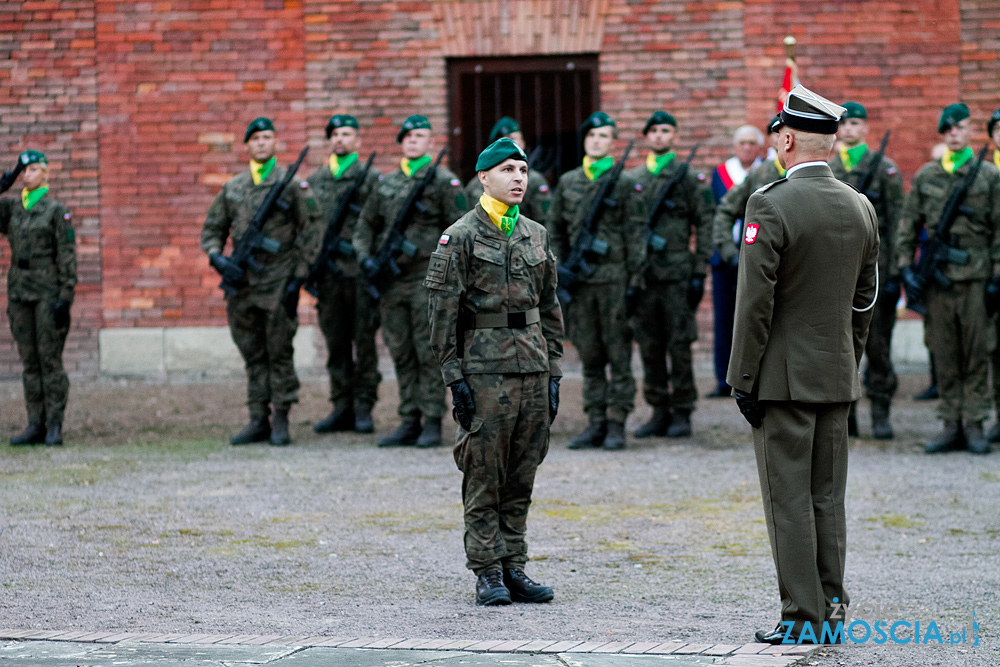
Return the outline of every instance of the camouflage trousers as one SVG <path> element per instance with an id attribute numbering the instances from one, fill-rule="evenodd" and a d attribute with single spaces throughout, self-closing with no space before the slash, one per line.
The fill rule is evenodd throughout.
<path id="1" fill-rule="evenodd" d="M 898 386 L 898 379 L 891 360 L 891 337 L 897 314 L 897 303 L 880 296 L 876 303 L 865 348 L 868 364 L 864 377 L 864 383 L 867 397 L 874 403 L 890 404 Z"/>
<path id="2" fill-rule="evenodd" d="M 995 326 L 987 316 L 984 301 L 984 281 L 954 282 L 951 288 L 944 289 L 932 284 L 926 297 L 927 315 L 925 319 L 925 344 L 935 359 L 941 400 L 938 408 L 939 418 L 946 420 L 982 421 L 987 417 L 990 406 L 988 379 L 989 358 L 995 344 Z"/>
<path id="3" fill-rule="evenodd" d="M 428 291 L 420 279 L 394 282 L 382 292 L 381 302 L 382 334 L 394 363 L 400 395 L 400 403 L 398 413 L 403 419 L 438 418 L 442 417 L 445 395 L 440 364 L 430 345 L 430 332 L 428 314 Z"/>
<path id="4" fill-rule="evenodd" d="M 53 311 L 54 301 L 26 301 L 10 300 L 7 311 L 10 326 L 23 367 L 23 387 L 29 422 L 35 424 L 62 424 L 69 388 L 69 381 L 62 362 L 62 355 L 69 328 L 57 329 L 53 322 Z"/>
<path id="5" fill-rule="evenodd" d="M 470 432 L 458 429 L 454 457 L 459 470 L 463 473 L 464 542 L 468 568 L 477 574 L 502 568 L 523 568 L 527 561 L 526 524 L 536 470 L 547 453 L 549 440 L 548 373 L 526 374 L 471 374 L 464 376 L 473 393 L 476 409 Z"/>
<path id="6" fill-rule="evenodd" d="M 319 282 L 318 323 L 326 342 L 328 353 L 326 366 L 330 380 L 330 401 L 339 408 L 352 404 L 369 408 L 374 405 L 381 376 L 378 371 L 378 355 L 376 347 L 376 335 L 379 325 L 378 306 L 364 290 L 362 281 L 348 277 L 334 277 L 327 275 Z"/>
<path id="7" fill-rule="evenodd" d="M 634 322 L 635 336 L 638 342 L 643 368 L 643 391 L 646 402 L 651 406 L 691 411 L 694 407 L 697 395 L 693 373 L 692 344 L 697 338 L 697 328 L 695 316 L 687 302 L 686 284 L 675 282 L 663 283 L 650 283 L 638 308 Z"/>
<path id="8" fill-rule="evenodd" d="M 583 409 L 589 415 L 624 422 L 634 407 L 635 383 L 631 367 L 632 337 L 625 316 L 624 299 L 625 283 L 581 285 L 574 295 L 568 314 L 570 322 L 570 337 L 580 356 L 583 372 Z M 610 365 L 610 381 L 605 373 Z"/>
<path id="9" fill-rule="evenodd" d="M 231 298 L 227 300 L 226 310 L 231 335 L 244 360 L 248 380 L 247 391 L 247 403 L 252 420 L 270 415 L 270 404 L 276 409 L 286 410 L 297 401 L 300 384 L 295 372 L 293 356 L 293 340 L 298 324 L 297 320 L 290 319 L 275 298 L 263 302 L 256 299 Z M 273 300 L 275 306 L 263 309 L 262 304 Z"/>

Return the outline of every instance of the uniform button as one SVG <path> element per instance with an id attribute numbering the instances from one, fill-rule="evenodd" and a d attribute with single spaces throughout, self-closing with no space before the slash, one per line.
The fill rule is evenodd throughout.
<path id="1" fill-rule="evenodd" d="M 750 375 L 745 373 L 744 373 L 742 377 L 746 380 L 750 379 Z"/>

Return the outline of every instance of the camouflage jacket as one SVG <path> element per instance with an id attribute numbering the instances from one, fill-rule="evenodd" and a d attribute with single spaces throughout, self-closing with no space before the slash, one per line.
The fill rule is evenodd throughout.
<path id="1" fill-rule="evenodd" d="M 645 254 L 635 254 L 635 248 L 641 248 L 645 222 L 638 185 L 627 172 L 623 172 L 610 196 L 617 204 L 612 208 L 605 208 L 599 217 L 596 228 L 598 239 L 608 244 L 607 254 L 601 257 L 588 256 L 588 262 L 595 270 L 591 278 L 581 281 L 587 284 L 604 284 L 614 282 L 627 282 L 637 273 Z M 580 231 L 601 180 L 611 177 L 606 173 L 596 181 L 590 181 L 581 166 L 566 173 L 559 179 L 546 220 L 551 245 L 559 261 L 563 261 L 571 251 L 572 245 Z"/>
<path id="2" fill-rule="evenodd" d="M 528 173 L 528 180 L 524 198 L 519 207 L 520 213 L 534 220 L 544 220 L 549 208 L 552 196 L 547 179 L 538 171 L 531 169 Z M 468 205 L 472 211 L 484 192 L 483 186 L 476 175 L 464 186 Z"/>
<path id="3" fill-rule="evenodd" d="M 872 202 L 878 216 L 880 244 L 879 268 L 883 279 L 898 276 L 899 271 L 893 258 L 894 257 L 899 220 L 905 196 L 902 177 L 895 163 L 887 157 L 883 157 L 882 162 L 869 187 L 869 192 L 876 196 Z M 868 172 L 875 152 L 869 150 L 851 171 L 847 171 L 839 155 L 835 153 L 828 163 L 836 178 L 857 188 Z"/>
<path id="4" fill-rule="evenodd" d="M 364 163 L 358 159 L 338 177 L 334 177 L 328 165 L 321 166 L 312 173 L 307 180 L 320 207 L 321 230 L 320 237 L 324 238 L 332 216 L 338 207 L 341 197 L 352 187 L 355 180 L 364 167 Z M 380 178 L 380 172 L 373 166 L 369 171 L 351 206 L 348 207 L 344 224 L 339 237 L 346 243 L 351 243 L 354 230 L 361 211 L 374 190 Z M 342 253 L 337 256 L 336 264 L 345 277 L 355 277 L 359 275 L 358 265 L 353 256 L 346 256 Z"/>
<path id="5" fill-rule="evenodd" d="M 8 298 L 12 300 L 29 301 L 65 300 L 72 303 L 77 282 L 77 264 L 74 232 L 70 214 L 64 206 L 47 194 L 29 210 L 25 210 L 19 198 L 0 198 L 0 233 L 7 235 L 11 248 L 11 264 L 8 276 Z"/>
<path id="6" fill-rule="evenodd" d="M 402 272 L 399 280 L 418 280 L 424 277 L 430 256 L 435 249 L 442 231 L 461 217 L 467 211 L 465 195 L 458 178 L 444 166 L 438 166 L 434 179 L 424 191 L 421 201 L 423 211 L 415 210 L 403 237 L 418 247 L 417 254 L 412 258 L 404 254 L 396 260 Z M 430 165 L 426 165 L 409 177 L 399 168 L 383 176 L 366 202 L 354 230 L 353 244 L 359 265 L 377 254 L 410 191 L 423 177 Z"/>
<path id="7" fill-rule="evenodd" d="M 281 244 L 276 255 L 262 250 L 255 250 L 252 255 L 263 268 L 260 272 L 246 271 L 248 284 L 237 297 L 252 294 L 274 294 L 293 276 L 304 278 L 318 253 L 322 232 L 318 206 L 306 181 L 296 178 L 282 191 L 281 200 L 288 204 L 285 211 L 276 206 L 262 227 L 262 235 Z M 276 165 L 266 179 L 255 186 L 249 170 L 236 175 L 225 184 L 209 209 L 201 234 L 201 247 L 207 254 L 222 252 L 228 238 L 236 246 L 248 228 L 250 222 L 274 183 L 284 177 L 286 169 Z"/>
<path id="8" fill-rule="evenodd" d="M 742 183 L 734 186 L 725 193 L 715 210 L 712 223 L 712 241 L 724 261 L 728 262 L 738 255 L 740 246 L 743 240 L 742 223 L 745 216 L 747 204 L 751 195 L 760 188 L 785 176 L 778 170 L 777 162 L 773 159 L 765 161 L 750 171 Z"/>
<path id="9" fill-rule="evenodd" d="M 633 249 L 633 254 L 646 253 L 646 279 L 656 282 L 672 282 L 687 281 L 694 274 L 705 275 L 712 247 L 711 232 L 712 215 L 715 207 L 713 194 L 704 181 L 704 176 L 690 171 L 674 190 L 671 199 L 675 207 L 661 206 L 652 231 L 666 240 L 665 249 L 658 251 L 649 247 L 645 233 L 640 241 L 640 246 Z M 627 172 L 641 187 L 640 196 L 645 217 L 643 224 L 645 228 L 649 228 L 649 208 L 665 184 L 674 174 L 681 163 L 676 158 L 655 176 L 644 164 Z M 692 236 L 695 243 L 695 250 L 691 251 Z"/>
<path id="10" fill-rule="evenodd" d="M 949 264 L 944 272 L 947 277 L 956 281 L 984 280 L 1000 273 L 1000 171 L 993 165 L 985 161 L 965 200 L 965 206 L 973 212 L 970 216 L 959 215 L 951 228 L 953 247 L 969 252 L 970 260 L 966 265 Z M 896 247 L 896 264 L 900 269 L 913 263 L 921 229 L 925 227 L 928 237 L 933 237 L 942 212 L 953 188 L 959 186 L 974 164 L 974 157 L 953 174 L 949 174 L 938 160 L 925 164 L 915 176 L 901 214 Z"/>
<path id="11" fill-rule="evenodd" d="M 474 373 L 548 373 L 553 377 L 561 377 L 563 322 L 561 309 L 556 297 L 557 276 L 555 258 L 549 246 L 548 234 L 543 226 L 521 214 L 509 240 L 491 221 L 481 206 L 477 206 L 446 230 L 431 258 L 425 281 L 429 291 L 430 343 L 441 364 L 444 382 L 448 384 Z M 467 317 L 526 312 L 538 308 L 539 319 L 522 327 L 473 328 Z M 462 339 L 458 338 L 461 321 Z"/>

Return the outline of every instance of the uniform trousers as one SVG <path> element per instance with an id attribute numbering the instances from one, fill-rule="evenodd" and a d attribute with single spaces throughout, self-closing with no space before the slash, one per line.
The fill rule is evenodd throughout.
<path id="1" fill-rule="evenodd" d="M 11 330 L 23 367 L 22 379 L 29 424 L 62 424 L 69 389 L 69 381 L 62 362 L 62 355 L 69 328 L 57 329 L 53 321 L 53 307 L 56 300 L 24 301 L 11 299 L 8 304 L 7 312 Z"/>
<path id="2" fill-rule="evenodd" d="M 430 345 L 430 332 L 428 316 L 428 289 L 423 285 L 421 273 L 416 279 L 396 280 L 384 289 L 380 301 L 383 337 L 393 360 L 400 394 L 398 413 L 404 420 L 420 419 L 421 415 L 425 418 L 440 419 L 443 413 L 444 399 L 444 386 L 439 362 Z"/>
<path id="3" fill-rule="evenodd" d="M 370 409 L 374 405 L 381 376 L 378 371 L 378 355 L 376 345 L 376 333 L 379 326 L 379 308 L 364 289 L 362 281 L 351 277 L 335 277 L 327 275 L 319 281 L 317 307 L 318 323 L 326 342 L 328 353 L 326 366 L 330 381 L 330 401 L 339 408 L 351 403 Z"/>
<path id="4" fill-rule="evenodd" d="M 694 314 L 688 304 L 686 297 L 686 285 L 678 282 L 664 283 L 649 283 L 636 314 L 635 329 L 644 371 L 643 384 L 644 398 L 651 406 L 691 411 L 698 396 L 693 375 L 692 344 L 697 337 L 697 328 Z"/>
<path id="5" fill-rule="evenodd" d="M 898 379 L 891 360 L 891 341 L 892 333 L 897 317 L 897 302 L 879 295 L 873 310 L 873 315 L 865 348 L 868 364 L 864 377 L 864 384 L 867 396 L 872 402 L 889 404 L 898 387 Z"/>

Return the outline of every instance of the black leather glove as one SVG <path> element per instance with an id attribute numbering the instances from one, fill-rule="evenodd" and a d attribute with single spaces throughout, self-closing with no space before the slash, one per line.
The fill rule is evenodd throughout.
<path id="1" fill-rule="evenodd" d="M 641 290 L 637 287 L 634 286 L 627 288 L 624 299 L 625 314 L 628 319 L 634 316 L 638 309 L 641 298 Z"/>
<path id="2" fill-rule="evenodd" d="M 550 425 L 552 424 L 557 414 L 559 405 L 559 401 L 560 377 L 550 377 L 549 384 L 549 407 Z"/>
<path id="3" fill-rule="evenodd" d="M 17 179 L 18 173 L 15 171 L 5 171 L 0 177 L 0 193 L 5 192 L 12 186 Z"/>
<path id="4" fill-rule="evenodd" d="M 303 278 L 293 277 L 288 283 L 281 300 L 281 304 L 288 318 L 293 320 L 297 319 L 297 311 L 300 294 L 300 292 L 305 281 Z"/>
<path id="5" fill-rule="evenodd" d="M 896 304 L 901 296 L 902 286 L 900 279 L 895 277 L 891 277 L 885 281 L 882 290 L 882 297 L 889 300 L 892 304 Z"/>
<path id="6" fill-rule="evenodd" d="M 52 314 L 53 318 L 53 323 L 56 329 L 68 329 L 70 325 L 71 319 L 70 312 L 71 308 L 71 304 L 68 300 L 60 299 L 54 303 Z"/>
<path id="7" fill-rule="evenodd" d="M 740 411 L 750 425 L 754 428 L 760 428 L 762 425 L 762 420 L 764 416 L 764 408 L 759 402 L 756 396 L 739 390 L 734 389 L 734 395 Z"/>
<path id="8" fill-rule="evenodd" d="M 688 304 L 692 311 L 696 310 L 702 299 L 704 294 L 704 283 L 705 275 L 695 274 L 690 279 L 686 292 L 686 299 Z"/>
<path id="9" fill-rule="evenodd" d="M 238 265 L 233 262 L 219 252 L 209 253 L 209 262 L 211 267 L 222 277 L 226 280 L 234 284 L 240 283 L 243 279 L 243 272 Z"/>
<path id="10" fill-rule="evenodd" d="M 369 283 L 373 281 L 377 272 L 377 266 L 375 260 L 370 258 L 365 260 L 360 267 L 361 271 Z"/>
<path id="11" fill-rule="evenodd" d="M 984 292 L 984 300 L 987 313 L 990 318 L 1000 310 L 1000 277 L 992 277 L 986 284 Z"/>
<path id="12" fill-rule="evenodd" d="M 470 387 L 463 378 L 449 384 L 452 393 L 453 409 L 453 416 L 463 430 L 470 431 L 475 413 L 475 402 Z"/>
<path id="13" fill-rule="evenodd" d="M 919 304 L 923 302 L 924 298 L 924 284 L 922 279 L 915 271 L 911 265 L 903 268 L 901 272 L 902 284 L 905 290 L 908 304 Z"/>

